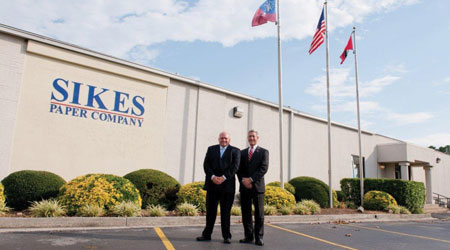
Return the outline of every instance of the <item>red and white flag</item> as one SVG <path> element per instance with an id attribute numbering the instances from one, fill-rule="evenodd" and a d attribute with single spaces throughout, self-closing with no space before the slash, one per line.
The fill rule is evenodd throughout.
<path id="1" fill-rule="evenodd" d="M 318 23 L 317 28 L 312 41 L 311 46 L 309 50 L 309 54 L 312 54 L 324 41 L 324 35 L 326 28 L 326 26 L 324 16 L 324 9 L 323 9 Z"/>
<path id="2" fill-rule="evenodd" d="M 353 47 L 352 36 L 350 36 L 349 40 L 343 52 L 340 57 L 341 59 L 341 63 L 339 64 L 342 64 L 345 60 L 348 54 L 349 49 L 350 50 L 353 50 Z"/>

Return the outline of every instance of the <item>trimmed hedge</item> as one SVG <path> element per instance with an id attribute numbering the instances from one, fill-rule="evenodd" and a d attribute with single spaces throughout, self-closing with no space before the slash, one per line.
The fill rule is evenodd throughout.
<path id="1" fill-rule="evenodd" d="M 265 205 L 275 206 L 278 210 L 279 209 L 283 207 L 293 207 L 296 203 L 294 195 L 293 195 L 288 191 L 280 187 L 272 186 L 266 186 L 265 191 L 264 197 L 264 201 Z"/>
<path id="2" fill-rule="evenodd" d="M 424 183 L 420 182 L 402 180 L 392 179 L 380 179 L 366 178 L 364 181 L 364 188 L 366 192 L 374 190 L 383 191 L 392 195 L 398 203 L 400 205 L 404 206 L 413 213 L 422 213 L 422 209 L 425 203 L 425 198 L 426 196 Z M 361 204 L 360 197 L 360 182 L 359 178 L 345 178 L 341 180 L 341 189 L 344 193 L 345 199 L 347 201 L 352 201 L 356 204 Z"/>
<path id="3" fill-rule="evenodd" d="M 315 201 L 322 207 L 329 207 L 329 188 L 327 184 L 320 180 L 312 177 L 301 176 L 303 177 L 297 177 L 290 180 L 289 182 L 295 189 L 295 197 L 297 202 L 306 199 L 310 200 L 311 199 Z"/>
<path id="4" fill-rule="evenodd" d="M 284 189 L 288 191 L 292 194 L 295 195 L 295 190 L 294 185 L 293 187 L 290 183 L 286 182 L 285 184 L 284 182 Z M 275 182 L 271 182 L 266 185 L 267 186 L 271 186 L 280 187 L 281 185 L 279 181 L 273 181 Z"/>
<path id="5" fill-rule="evenodd" d="M 32 202 L 37 201 L 45 200 L 57 197 L 60 187 L 65 184 L 65 180 L 59 176 L 53 173 L 45 171 L 24 170 L 22 171 L 14 172 L 7 176 L 2 182 L 4 186 L 4 194 L 6 197 L 6 204 L 10 207 L 17 210 L 23 210 L 28 208 Z"/>
<path id="6" fill-rule="evenodd" d="M 142 204 L 142 209 L 150 205 L 162 205 L 167 209 L 172 210 L 175 208 L 177 197 L 176 195 L 180 188 L 180 185 L 178 181 L 169 175 L 163 172 L 157 170 L 151 169 L 142 169 L 127 174 L 124 177 L 132 182 L 136 187 L 138 189 L 143 201 Z"/>
<path id="7" fill-rule="evenodd" d="M 385 192 L 373 190 L 368 192 L 363 197 L 364 201 L 363 205 L 365 209 L 372 210 L 382 211 L 387 210 L 388 207 L 394 205 L 392 206 L 396 206 L 398 205 L 395 199 L 389 194 Z"/>
<path id="8" fill-rule="evenodd" d="M 60 188 L 59 199 L 62 205 L 66 207 L 69 215 L 73 215 L 79 213 L 81 208 L 86 205 L 96 205 L 109 211 L 116 205 L 120 204 L 123 201 L 131 201 L 140 207 L 142 205 L 142 201 L 139 192 L 129 180 L 118 176 L 107 174 L 87 174 L 89 175 L 80 176 L 70 181 Z"/>

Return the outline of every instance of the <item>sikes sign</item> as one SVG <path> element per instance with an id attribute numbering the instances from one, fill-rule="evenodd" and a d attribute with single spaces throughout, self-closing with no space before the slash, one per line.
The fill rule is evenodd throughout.
<path id="1" fill-rule="evenodd" d="M 94 86 L 60 78 L 56 78 L 53 82 L 53 90 L 51 94 L 50 111 L 52 113 L 105 122 L 110 122 L 129 126 L 142 127 L 144 120 L 143 116 L 145 111 L 144 104 L 145 98 L 137 95 L 133 96 L 127 93 Z"/>

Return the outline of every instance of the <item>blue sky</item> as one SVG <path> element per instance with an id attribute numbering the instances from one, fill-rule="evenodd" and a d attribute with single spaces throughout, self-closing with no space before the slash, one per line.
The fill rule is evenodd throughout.
<path id="1" fill-rule="evenodd" d="M 0 23 L 29 31 L 169 72 L 174 73 L 240 93 L 277 103 L 278 97 L 276 26 L 272 23 L 252 28 L 250 24 L 254 13 L 264 0 L 226 0 L 222 1 L 212 0 L 157 0 L 103 1 L 99 0 L 61 1 L 44 0 L 30 1 L 21 0 L 13 1 L 1 0 Z M 357 30 L 357 40 L 362 129 L 425 146 L 431 145 L 440 146 L 450 144 L 450 19 L 448 15 L 450 0 L 329 0 L 329 13 L 331 108 L 333 121 L 356 127 L 356 116 L 354 66 L 353 54 L 349 54 L 344 64 L 340 65 L 340 57 L 354 25 Z M 325 43 L 310 56 L 308 51 L 319 17 L 323 1 L 305 0 L 280 0 L 282 44 L 283 90 L 284 105 L 326 119 L 325 58 Z"/>

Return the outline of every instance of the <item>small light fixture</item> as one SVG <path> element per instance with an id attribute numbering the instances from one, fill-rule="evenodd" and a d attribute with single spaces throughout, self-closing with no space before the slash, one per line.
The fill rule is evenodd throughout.
<path id="1" fill-rule="evenodd" d="M 233 108 L 233 117 L 240 118 L 243 116 L 243 110 L 238 106 L 237 106 Z"/>
<path id="2" fill-rule="evenodd" d="M 438 156 L 436 159 L 436 163 L 439 164 L 441 160 Z"/>
<path id="3" fill-rule="evenodd" d="M 380 169 L 385 169 L 385 166 L 380 164 L 380 166 L 379 164 Z"/>

